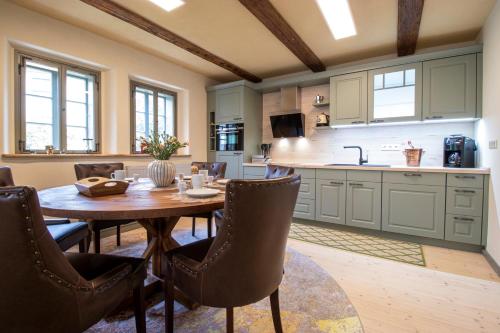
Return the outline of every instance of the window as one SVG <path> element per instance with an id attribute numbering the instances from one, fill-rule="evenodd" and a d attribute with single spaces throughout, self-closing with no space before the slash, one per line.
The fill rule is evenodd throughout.
<path id="1" fill-rule="evenodd" d="M 18 75 L 16 85 L 16 136 L 17 142 L 16 153 L 24 153 L 45 151 L 47 146 L 53 146 L 54 151 L 64 153 L 92 153 L 99 152 L 98 128 L 99 112 L 99 73 L 94 71 L 75 66 L 16 52 L 16 62 Z"/>
<path id="2" fill-rule="evenodd" d="M 171 92 L 161 88 L 148 85 L 132 81 L 131 86 L 131 136 L 132 140 L 131 145 L 131 149 L 132 153 L 141 153 L 140 140 L 141 137 L 147 137 L 154 133 L 164 133 L 174 136 L 176 135 L 176 119 L 177 97 L 176 92 Z"/>
<path id="3" fill-rule="evenodd" d="M 420 115 L 421 68 L 419 63 L 418 65 L 409 65 L 370 71 L 369 81 L 370 79 L 370 114 L 371 122 L 378 122 L 384 120 L 392 121 L 413 120 L 419 119 Z"/>

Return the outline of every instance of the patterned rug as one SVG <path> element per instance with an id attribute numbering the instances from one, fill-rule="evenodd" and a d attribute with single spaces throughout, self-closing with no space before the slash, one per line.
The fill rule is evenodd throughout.
<path id="1" fill-rule="evenodd" d="M 360 234 L 353 232 L 312 225 L 297 223 L 292 223 L 289 237 L 295 239 L 348 251 L 392 260 L 421 266 L 425 266 L 425 261 L 421 245 L 416 243 L 388 239 L 376 236 Z"/>
<path id="2" fill-rule="evenodd" d="M 355 309 L 344 292 L 332 277 L 310 259 L 296 251 L 288 248 L 286 256 L 285 270 L 286 274 L 280 287 L 280 302 L 282 321 L 286 333 L 301 332 L 363 333 L 362 325 Z M 175 302 L 175 332 L 225 332 L 225 309 L 210 308 L 202 306 L 192 312 L 179 304 Z M 270 308 L 269 299 L 267 298 L 257 303 L 235 309 L 234 316 L 235 332 L 257 332 L 261 333 L 274 332 Z M 107 332 L 135 332 L 134 314 L 130 311 L 102 320 L 87 331 L 88 333 Z M 134 233 L 124 233 L 121 247 L 110 252 L 121 255 L 139 256 L 145 248 L 145 239 Z M 164 332 L 164 303 L 158 294 L 156 304 L 151 305 L 147 311 L 147 332 Z M 181 243 L 188 243 L 198 239 L 191 237 L 189 230 L 174 231 L 174 237 Z M 127 239 L 128 234 L 134 239 Z M 200 239 L 203 233 L 199 233 Z"/>

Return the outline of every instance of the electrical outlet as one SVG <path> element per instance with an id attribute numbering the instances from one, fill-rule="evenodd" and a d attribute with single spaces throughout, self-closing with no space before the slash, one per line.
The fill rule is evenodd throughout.
<path id="1" fill-rule="evenodd" d="M 490 140 L 489 143 L 489 149 L 497 149 L 498 143 L 498 141 L 496 140 Z"/>
<path id="2" fill-rule="evenodd" d="M 384 144 L 382 145 L 381 146 L 381 150 L 384 151 L 401 151 L 402 148 L 400 144 Z"/>

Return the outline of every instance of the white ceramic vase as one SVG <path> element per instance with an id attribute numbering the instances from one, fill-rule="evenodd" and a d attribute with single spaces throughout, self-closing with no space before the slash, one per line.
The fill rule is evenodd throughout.
<path id="1" fill-rule="evenodd" d="M 172 184 L 174 180 L 176 172 L 176 169 L 174 164 L 168 160 L 155 160 L 148 164 L 148 175 L 156 187 L 166 187 Z"/>

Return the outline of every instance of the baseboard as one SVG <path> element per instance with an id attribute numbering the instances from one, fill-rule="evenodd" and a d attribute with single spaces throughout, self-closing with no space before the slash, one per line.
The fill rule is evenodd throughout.
<path id="1" fill-rule="evenodd" d="M 500 275 L 500 266 L 489 253 L 486 249 L 483 249 L 483 254 L 487 261 L 495 272 L 496 272 L 499 277 Z"/>

